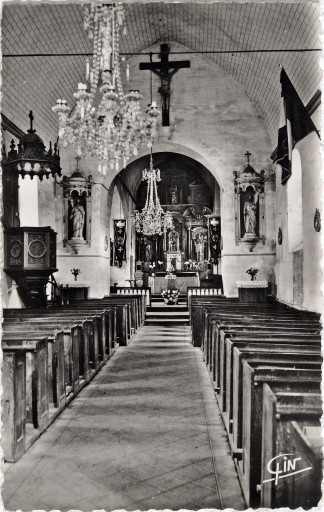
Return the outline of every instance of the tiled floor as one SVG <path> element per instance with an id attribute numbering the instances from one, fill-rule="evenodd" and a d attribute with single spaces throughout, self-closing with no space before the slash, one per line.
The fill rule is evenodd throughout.
<path id="1" fill-rule="evenodd" d="M 244 509 L 244 503 L 209 379 L 200 351 L 190 344 L 190 327 L 144 326 L 128 347 L 120 348 L 98 375 L 79 395 L 17 464 L 5 464 L 5 482 L 2 494 L 6 510 L 66 510 L 75 509 L 84 511 L 124 509 L 128 510 L 224 508 Z"/>

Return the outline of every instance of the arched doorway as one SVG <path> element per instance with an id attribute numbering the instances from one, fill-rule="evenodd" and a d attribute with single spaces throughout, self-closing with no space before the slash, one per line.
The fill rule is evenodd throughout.
<path id="1" fill-rule="evenodd" d="M 163 271 L 172 270 L 180 271 L 193 270 L 209 271 L 217 274 L 219 269 L 221 224 L 220 219 L 220 187 L 211 172 L 202 164 L 192 158 L 182 154 L 164 151 L 152 154 L 154 167 L 160 169 L 161 180 L 158 184 L 158 193 L 163 210 L 171 214 L 173 222 L 173 228 L 164 231 L 162 235 L 156 235 L 148 236 L 141 232 L 136 232 L 135 254 L 136 268 L 146 271 L 149 265 L 155 265 L 155 269 Z M 149 155 L 145 155 L 129 164 L 121 174 L 121 178 L 125 186 L 132 195 L 134 203 L 134 210 L 142 210 L 145 204 L 147 193 L 147 182 L 142 180 L 142 172 L 145 168 L 149 168 Z"/>

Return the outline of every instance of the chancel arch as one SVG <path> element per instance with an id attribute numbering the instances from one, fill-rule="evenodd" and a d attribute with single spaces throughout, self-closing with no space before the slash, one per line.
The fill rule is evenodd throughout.
<path id="1" fill-rule="evenodd" d="M 155 168 L 160 170 L 161 181 L 157 185 L 159 200 L 164 211 L 171 215 L 173 226 L 161 234 L 149 236 L 142 232 L 136 232 L 134 239 L 134 255 L 137 270 L 148 271 L 148 266 L 153 265 L 162 272 L 173 270 L 197 270 L 198 266 L 205 276 L 208 269 L 210 274 L 218 274 L 220 261 L 221 224 L 220 213 L 220 188 L 212 173 L 204 166 L 196 160 L 181 153 L 166 151 L 158 151 L 153 153 L 153 164 Z M 128 196 L 132 195 L 133 210 L 141 211 L 144 207 L 147 197 L 147 182 L 142 181 L 142 173 L 144 169 L 149 167 L 149 156 L 143 156 L 132 162 L 120 173 L 120 181 Z M 210 218 L 217 219 L 217 241 L 212 246 Z"/>

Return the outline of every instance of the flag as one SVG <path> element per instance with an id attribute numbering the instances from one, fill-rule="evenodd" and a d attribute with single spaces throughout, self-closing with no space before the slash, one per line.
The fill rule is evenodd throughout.
<path id="1" fill-rule="evenodd" d="M 219 221 L 215 221 L 215 219 L 209 219 L 209 230 L 210 252 L 210 262 L 216 264 L 217 264 L 219 259 L 221 256 L 221 242 L 220 225 Z"/>
<path id="2" fill-rule="evenodd" d="M 126 220 L 123 219 L 113 220 L 114 226 L 114 245 L 115 265 L 121 268 L 123 261 L 126 261 Z"/>
<path id="3" fill-rule="evenodd" d="M 280 122 L 278 133 L 278 143 L 276 156 L 274 161 L 282 167 L 282 184 L 286 183 L 291 175 L 291 155 L 294 145 L 314 130 L 319 135 L 318 131 L 313 122 L 284 69 L 281 70 L 280 80 L 282 88 L 281 97 Z"/>

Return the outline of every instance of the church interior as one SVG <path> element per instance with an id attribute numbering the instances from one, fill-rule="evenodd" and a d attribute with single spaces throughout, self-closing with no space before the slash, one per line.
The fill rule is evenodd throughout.
<path id="1" fill-rule="evenodd" d="M 227 2 L 185 3 L 137 1 L 133 3 L 4 3 L 2 10 L 2 227 L 3 267 L 1 271 L 2 343 L 3 504 L 6 510 L 75 510 L 224 509 L 317 507 L 321 499 L 322 463 L 321 333 L 322 289 L 320 127 L 321 123 L 320 4 L 313 2 Z"/>

